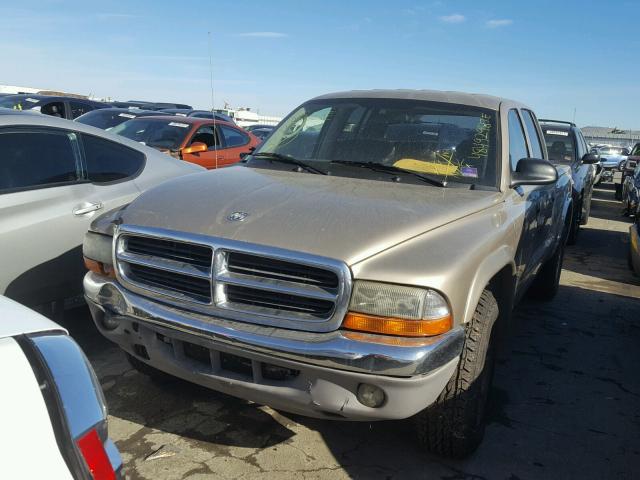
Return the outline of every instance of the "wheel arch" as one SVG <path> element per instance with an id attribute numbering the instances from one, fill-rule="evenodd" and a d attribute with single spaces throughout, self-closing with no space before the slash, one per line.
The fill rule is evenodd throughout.
<path id="1" fill-rule="evenodd" d="M 466 304 L 464 319 L 465 324 L 471 320 L 482 293 L 485 289 L 489 289 L 497 300 L 500 311 L 500 318 L 503 312 L 510 312 L 514 303 L 516 279 L 516 268 L 514 258 L 514 253 L 510 247 L 504 245 L 485 258 L 478 268 L 475 276 L 470 286 Z"/>

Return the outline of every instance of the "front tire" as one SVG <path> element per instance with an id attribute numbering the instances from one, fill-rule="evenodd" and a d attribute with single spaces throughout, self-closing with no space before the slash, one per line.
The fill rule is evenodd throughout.
<path id="1" fill-rule="evenodd" d="M 462 458 L 469 455 L 478 447 L 484 435 L 486 408 L 492 383 L 495 354 L 495 346 L 492 340 L 492 330 L 499 313 L 498 303 L 490 290 L 484 290 L 471 320 L 466 326 L 466 336 L 460 360 L 456 371 L 436 401 L 412 418 L 419 442 L 425 450 L 446 457 Z"/>
<path id="2" fill-rule="evenodd" d="M 567 239 L 567 244 L 574 245 L 577 241 L 578 236 L 580 232 L 580 227 L 582 223 L 582 206 L 583 200 L 581 199 L 576 206 L 576 212 L 573 219 Z"/>

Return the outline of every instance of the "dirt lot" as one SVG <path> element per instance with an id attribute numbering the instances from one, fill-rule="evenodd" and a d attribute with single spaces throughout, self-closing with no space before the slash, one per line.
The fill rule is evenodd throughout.
<path id="1" fill-rule="evenodd" d="M 449 461 L 419 453 L 414 445 L 411 428 L 407 423 L 342 423 L 300 418 L 180 382 L 160 387 L 130 368 L 117 348 L 98 335 L 85 308 L 75 310 L 65 324 L 87 352 L 100 378 L 110 407 L 110 432 L 123 455 L 129 479 L 265 478 L 308 479 L 324 478 L 441 479 L 632 479 L 640 474 L 640 279 L 632 276 L 625 263 L 629 222 L 621 217 L 611 189 L 599 189 L 594 195 L 591 222 L 582 232 L 577 245 L 568 249 L 558 297 L 547 304 L 522 303 L 514 314 L 518 323 L 508 359 L 497 367 L 489 425 L 483 445 L 474 455 L 463 461 Z"/>

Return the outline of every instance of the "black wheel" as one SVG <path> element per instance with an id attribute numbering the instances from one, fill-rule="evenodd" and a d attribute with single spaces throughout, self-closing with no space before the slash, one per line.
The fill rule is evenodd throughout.
<path id="1" fill-rule="evenodd" d="M 583 199 L 577 202 L 576 207 L 575 213 L 573 216 L 572 222 L 567 239 L 567 244 L 574 245 L 577 241 L 578 236 L 580 232 L 580 228 L 582 221 L 582 205 Z"/>
<path id="2" fill-rule="evenodd" d="M 125 352 L 127 359 L 129 363 L 134 369 L 143 374 L 149 377 L 153 381 L 157 383 L 162 384 L 169 383 L 177 381 L 176 377 L 174 377 L 147 364 L 127 352 Z"/>
<path id="3" fill-rule="evenodd" d="M 492 382 L 495 356 L 495 348 L 491 333 L 499 312 L 497 301 L 489 290 L 484 290 L 472 319 L 466 326 L 466 338 L 458 367 L 443 391 L 433 404 L 412 418 L 421 446 L 428 451 L 442 456 L 460 458 L 471 454 L 478 446 L 483 438 L 485 427 L 485 414 Z"/>
<path id="4" fill-rule="evenodd" d="M 549 301 L 553 299 L 557 293 L 559 288 L 559 283 L 564 255 L 564 242 L 561 240 L 552 257 L 542 266 L 535 279 L 529 291 L 531 297 L 543 301 Z"/>

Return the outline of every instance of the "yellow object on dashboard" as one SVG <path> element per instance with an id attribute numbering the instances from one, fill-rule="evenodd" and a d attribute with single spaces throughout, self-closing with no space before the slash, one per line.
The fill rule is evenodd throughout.
<path id="1" fill-rule="evenodd" d="M 446 164 L 434 162 L 422 161 L 414 159 L 410 159 L 401 159 L 394 163 L 394 166 L 400 168 L 417 172 L 419 172 L 440 175 L 456 175 L 458 172 L 458 166 L 453 164 Z"/>

